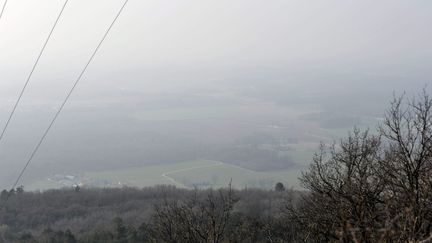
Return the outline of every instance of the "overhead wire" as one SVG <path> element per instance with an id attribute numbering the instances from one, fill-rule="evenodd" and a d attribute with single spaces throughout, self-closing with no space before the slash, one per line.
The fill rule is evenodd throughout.
<path id="1" fill-rule="evenodd" d="M 64 99 L 52 120 L 35 147 L 25 165 L 20 172 L 16 180 L 11 189 L 12 191 L 16 187 L 22 178 L 25 172 L 37 153 L 57 119 L 67 103 L 71 96 L 74 91 L 84 75 L 89 66 L 98 52 L 103 43 L 107 37 L 109 33 L 115 24 L 129 1 L 130 0 L 125 0 L 125 1 L 107 30 L 100 41 L 82 70 Z"/>
<path id="2" fill-rule="evenodd" d="M 59 21 L 66 7 L 69 0 L 66 0 L 63 5 L 45 41 L 42 48 L 37 57 L 35 63 L 34 63 L 30 72 L 24 84 L 13 107 L 5 124 L 0 135 L 0 142 L 2 141 L 7 130 L 13 117 L 28 86 L 33 75 L 46 48 Z M 7 4 L 5 3 L 4 7 Z"/>
<path id="3" fill-rule="evenodd" d="M 7 4 L 8 0 L 5 0 L 1 9 L 0 14 L 0 21 L 1 19 L 2 18 Z"/>

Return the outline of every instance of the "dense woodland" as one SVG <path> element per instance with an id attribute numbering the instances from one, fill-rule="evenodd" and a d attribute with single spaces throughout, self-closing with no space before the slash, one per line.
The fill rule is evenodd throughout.
<path id="1" fill-rule="evenodd" d="M 229 189 L 215 190 L 184 190 L 168 186 L 140 189 L 129 188 L 117 189 L 86 189 L 74 190 L 70 189 L 47 191 L 42 193 L 30 192 L 3 192 L 2 197 L 2 207 L 0 213 L 0 237 L 5 242 L 191 242 L 264 242 L 269 239 L 282 241 L 295 232 L 283 217 L 284 204 L 301 193 L 286 191 L 280 184 L 275 191 L 254 190 L 246 189 L 239 191 Z"/>
<path id="2" fill-rule="evenodd" d="M 6 242 L 203 242 L 408 242 L 432 242 L 432 98 L 424 91 L 414 98 L 395 97 L 391 104 L 379 129 L 362 131 L 356 128 L 345 138 L 333 144 L 320 146 L 308 171 L 304 172 L 300 179 L 305 191 L 291 191 L 278 184 L 270 191 L 252 189 L 234 190 L 229 187 L 218 190 L 184 190 L 166 186 L 141 189 L 126 188 L 120 189 L 68 189 L 42 192 L 25 192 L 22 188 L 1 194 L 0 229 L 0 240 Z"/>

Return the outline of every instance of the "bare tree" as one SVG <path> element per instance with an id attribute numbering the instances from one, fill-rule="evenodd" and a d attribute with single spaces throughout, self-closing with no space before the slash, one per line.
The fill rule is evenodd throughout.
<path id="1" fill-rule="evenodd" d="M 383 201 L 382 196 L 385 186 L 383 178 L 376 173 L 382 159 L 382 152 L 380 148 L 381 140 L 379 136 L 370 135 L 368 131 L 362 132 L 356 128 L 347 138 L 342 140 L 338 145 L 327 146 L 321 145 L 320 150 L 315 156 L 309 171 L 302 175 L 301 182 L 304 187 L 310 190 L 310 194 L 303 197 L 300 208 L 294 216 L 311 233 L 306 237 L 314 236 L 326 241 L 341 239 L 351 240 L 357 238 L 364 242 L 370 242 L 375 236 L 373 229 L 381 227 L 380 223 L 383 216 L 379 211 Z"/>
<path id="2" fill-rule="evenodd" d="M 155 214 L 153 230 L 159 241 L 162 240 L 165 242 L 200 242 L 219 243 L 224 240 L 226 230 L 230 221 L 235 200 L 232 188 L 227 189 L 222 189 L 216 192 L 210 190 L 205 199 L 199 199 L 196 192 L 194 197 L 184 202 L 175 201 L 171 202 L 166 201 L 162 206 L 156 206 L 156 214 Z"/>
<path id="3" fill-rule="evenodd" d="M 392 203 L 390 210 L 394 210 L 393 214 L 405 213 L 399 217 L 400 221 L 396 221 L 401 240 L 416 242 L 421 240 L 430 236 L 432 219 L 432 117 L 432 100 L 425 90 L 416 98 L 408 99 L 403 96 L 394 98 L 388 111 L 385 118 L 384 123 L 380 130 L 382 134 L 386 139 L 386 158 L 383 162 L 382 168 L 385 175 L 387 188 L 386 187 L 387 194 Z"/>
<path id="4" fill-rule="evenodd" d="M 403 96 L 394 98 L 379 130 L 379 135 L 370 135 L 368 131 L 362 132 L 357 129 L 337 145 L 328 146 L 322 145 L 315 157 L 309 171 L 302 175 L 301 180 L 303 186 L 309 190 L 309 194 L 303 197 L 300 205 L 290 207 L 290 217 L 300 223 L 306 230 L 305 239 L 325 241 L 360 242 L 432 242 L 432 100 L 425 90 L 417 98 L 407 99 Z"/>

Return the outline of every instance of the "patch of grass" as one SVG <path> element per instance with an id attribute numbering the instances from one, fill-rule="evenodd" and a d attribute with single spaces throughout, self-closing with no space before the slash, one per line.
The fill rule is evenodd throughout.
<path id="1" fill-rule="evenodd" d="M 34 181 L 34 182 L 30 184 L 25 186 L 25 190 L 32 191 L 44 190 L 55 189 L 61 189 L 63 186 L 60 184 L 53 181 L 51 181 L 47 179 L 41 179 L 43 180 Z"/>
<path id="2" fill-rule="evenodd" d="M 85 177 L 102 180 L 108 180 L 114 182 L 121 182 L 131 186 L 142 187 L 152 186 L 162 184 L 177 185 L 162 175 L 165 173 L 169 173 L 173 171 L 183 170 L 189 168 L 194 168 L 204 166 L 210 166 L 216 163 L 215 162 L 203 160 L 197 160 L 195 161 L 191 161 L 180 163 L 164 165 L 155 165 L 139 167 L 110 171 L 99 172 L 85 173 Z"/>
<path id="3" fill-rule="evenodd" d="M 300 116 L 316 111 L 316 107 L 296 105 L 286 106 L 281 106 L 265 104 L 256 104 L 252 105 L 223 105 L 187 108 L 173 108 L 165 109 L 149 110 L 137 113 L 133 116 L 136 118 L 143 121 L 173 121 L 186 120 L 209 119 L 241 119 L 245 117 L 256 117 L 256 114 L 260 114 L 259 117 L 274 117 L 274 114 L 278 114 L 279 119 L 282 121 L 290 120 L 290 121 L 299 119 Z"/>
<path id="4" fill-rule="evenodd" d="M 209 107 L 187 108 L 150 110 L 143 112 L 138 113 L 134 116 L 137 118 L 144 121 L 167 121 L 184 120 L 207 119 L 225 118 L 234 116 L 239 113 L 243 112 L 248 107 L 238 106 L 217 106 L 213 107 Z"/>
<path id="5" fill-rule="evenodd" d="M 192 188 L 195 186 L 200 187 L 214 187 L 216 188 L 228 186 L 230 182 L 232 182 L 232 186 L 239 189 L 247 187 L 253 187 L 271 189 L 277 182 L 281 182 L 288 187 L 298 188 L 298 184 L 297 179 L 300 174 L 300 170 L 287 170 L 271 172 L 257 172 L 229 164 L 222 164 L 218 166 L 198 169 L 191 171 L 187 171 L 171 174 L 170 176 L 187 187 Z"/>

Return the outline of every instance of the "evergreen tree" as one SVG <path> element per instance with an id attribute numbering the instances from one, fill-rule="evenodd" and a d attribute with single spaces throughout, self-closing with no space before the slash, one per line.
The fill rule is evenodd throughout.
<path id="1" fill-rule="evenodd" d="M 275 187 L 275 191 L 280 192 L 285 191 L 285 188 L 283 184 L 284 183 L 278 182 Z"/>

